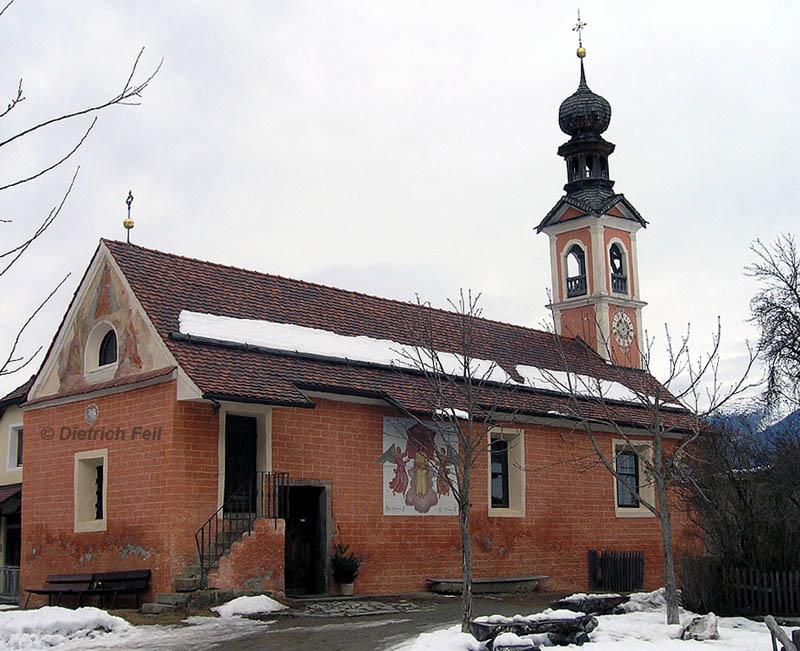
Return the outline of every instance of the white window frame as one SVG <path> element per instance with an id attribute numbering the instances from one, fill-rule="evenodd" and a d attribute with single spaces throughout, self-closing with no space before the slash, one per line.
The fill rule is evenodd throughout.
<path id="1" fill-rule="evenodd" d="M 107 321 L 100 321 L 92 329 L 87 339 L 84 354 L 84 366 L 86 379 L 93 382 L 108 380 L 113 378 L 118 365 L 120 356 L 119 353 L 120 339 L 119 334 L 111 323 Z M 104 338 L 109 331 L 114 331 L 117 344 L 117 359 L 112 363 L 101 366 L 99 364 L 99 359 L 100 347 Z"/>
<path id="2" fill-rule="evenodd" d="M 525 476 L 525 451 L 524 446 L 525 430 L 513 428 L 493 428 L 488 432 L 487 465 L 487 493 L 488 513 L 489 517 L 525 517 L 525 498 L 526 489 Z M 509 507 L 492 507 L 491 500 L 491 442 L 496 439 L 502 439 L 508 441 L 509 503 Z"/>
<path id="3" fill-rule="evenodd" d="M 16 460 L 18 452 L 18 432 L 23 430 L 23 437 L 24 435 L 23 423 L 16 423 L 9 426 L 8 445 L 7 470 L 10 471 L 17 471 L 22 470 L 23 465 L 16 465 Z"/>
<path id="4" fill-rule="evenodd" d="M 86 532 L 105 531 L 107 527 L 108 513 L 107 509 L 108 497 L 108 477 L 109 473 L 108 458 L 108 448 L 96 450 L 77 452 L 74 456 L 74 529 L 76 533 Z M 100 520 L 94 517 L 95 497 L 96 493 L 94 468 L 103 465 L 103 482 L 102 495 L 103 501 L 102 508 L 103 516 Z"/>
<path id="5" fill-rule="evenodd" d="M 652 478 L 642 463 L 642 456 L 652 462 L 653 450 L 652 443 L 645 441 L 634 441 L 628 442 L 622 439 L 614 439 L 612 449 L 613 455 L 612 464 L 615 469 L 617 454 L 633 450 L 636 454 L 636 458 L 638 469 L 639 484 L 637 488 L 640 496 L 652 505 L 655 501 L 655 490 Z M 653 513 L 642 505 L 641 499 L 637 507 L 619 507 L 618 500 L 617 476 L 612 475 L 615 513 L 617 517 L 655 517 Z"/>
<path id="6" fill-rule="evenodd" d="M 581 240 L 577 238 L 572 238 L 563 245 L 561 253 L 562 281 L 562 289 L 564 301 L 582 299 L 591 295 L 590 285 L 589 251 L 585 243 Z M 569 272 L 568 265 L 569 253 L 574 245 L 576 245 L 582 250 L 584 257 L 584 269 L 586 285 L 586 290 L 584 294 L 572 297 L 568 297 L 568 282 Z"/>
<path id="7" fill-rule="evenodd" d="M 227 415 L 233 415 L 257 418 L 257 456 L 256 465 L 257 471 L 270 472 L 272 468 L 272 408 L 267 406 L 249 403 L 222 402 L 218 411 L 218 508 L 224 504 L 225 482 L 225 466 L 226 419 Z"/>

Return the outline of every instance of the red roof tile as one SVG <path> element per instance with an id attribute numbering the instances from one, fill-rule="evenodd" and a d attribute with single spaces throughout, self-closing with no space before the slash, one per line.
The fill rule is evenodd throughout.
<path id="1" fill-rule="evenodd" d="M 175 370 L 174 366 L 158 369 L 137 374 L 118 377 L 110 380 L 82 386 L 69 390 L 46 396 L 26 402 L 25 407 L 33 405 L 92 392 L 136 384 L 167 376 Z"/>
<path id="2" fill-rule="evenodd" d="M 24 402 L 31 387 L 36 379 L 36 375 L 32 375 L 27 381 L 0 399 L 0 413 L 7 406 L 20 404 Z"/>
<path id="3" fill-rule="evenodd" d="M 428 391 L 425 379 L 413 373 L 339 361 L 313 359 L 175 338 L 181 309 L 224 316 L 294 324 L 350 336 L 362 335 L 414 345 L 419 343 L 415 326 L 423 314 L 430 322 L 434 349 L 449 352 L 460 352 L 458 314 L 292 279 L 177 256 L 121 242 L 103 240 L 159 333 L 183 369 L 208 397 L 238 399 L 281 405 L 313 406 L 300 390 L 314 388 L 383 396 L 410 409 L 424 409 L 429 402 L 420 398 Z M 517 365 L 521 364 L 554 370 L 568 370 L 633 386 L 656 382 L 643 372 L 607 364 L 580 340 L 557 336 L 547 332 L 478 318 L 474 325 L 472 353 L 475 357 L 495 360 L 513 376 Z M 526 388 L 511 390 L 494 387 L 485 391 L 503 394 L 499 402 L 521 412 L 543 414 L 553 411 L 569 412 L 569 398 Z M 615 415 L 623 422 L 648 422 L 646 410 L 630 405 L 615 406 Z M 668 420 L 685 423 L 688 414 L 673 414 Z M 602 405 L 595 404 L 588 413 L 601 418 Z"/>
<path id="4" fill-rule="evenodd" d="M 12 484 L 0 486 L 0 506 L 7 500 L 21 493 L 22 485 L 21 483 Z"/>

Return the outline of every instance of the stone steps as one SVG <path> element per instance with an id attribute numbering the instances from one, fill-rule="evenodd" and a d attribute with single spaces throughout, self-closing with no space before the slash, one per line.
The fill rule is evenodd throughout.
<path id="1" fill-rule="evenodd" d="M 176 592 L 182 593 L 194 591 L 200 589 L 200 576 L 195 576 L 193 577 L 177 577 L 173 579 L 173 587 Z"/>
<path id="2" fill-rule="evenodd" d="M 185 606 L 189 603 L 191 594 L 188 592 L 175 592 L 171 593 L 155 593 L 155 602 L 142 604 L 141 609 L 142 614 L 159 614 L 163 612 L 173 611 L 180 606 Z"/>
<path id="3" fill-rule="evenodd" d="M 175 592 L 171 593 L 156 593 L 155 598 L 156 603 L 171 605 L 184 605 L 189 602 L 190 598 L 189 594 L 185 592 Z"/>
<path id="4" fill-rule="evenodd" d="M 140 612 L 146 615 L 154 615 L 174 610 L 175 606 L 166 604 L 154 603 L 145 603 L 141 605 Z"/>

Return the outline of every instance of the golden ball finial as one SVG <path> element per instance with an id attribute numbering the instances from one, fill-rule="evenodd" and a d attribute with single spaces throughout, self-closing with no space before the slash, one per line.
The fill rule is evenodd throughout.
<path id="1" fill-rule="evenodd" d="M 131 230 L 134 226 L 134 220 L 129 217 L 123 220 L 123 225 L 126 230 Z"/>
<path id="2" fill-rule="evenodd" d="M 586 55 L 586 49 L 582 46 L 578 48 L 576 53 L 578 58 L 584 58 Z"/>

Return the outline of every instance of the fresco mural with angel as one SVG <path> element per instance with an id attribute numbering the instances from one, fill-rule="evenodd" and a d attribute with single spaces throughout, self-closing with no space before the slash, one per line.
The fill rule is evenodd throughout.
<path id="1" fill-rule="evenodd" d="M 383 465 L 383 483 L 384 515 L 458 515 L 457 505 L 446 476 L 456 477 L 454 467 L 448 460 L 452 458 L 452 452 L 456 439 L 454 434 L 451 438 L 431 421 L 430 426 L 411 419 L 385 417 L 383 431 L 383 453 L 377 461 Z"/>

